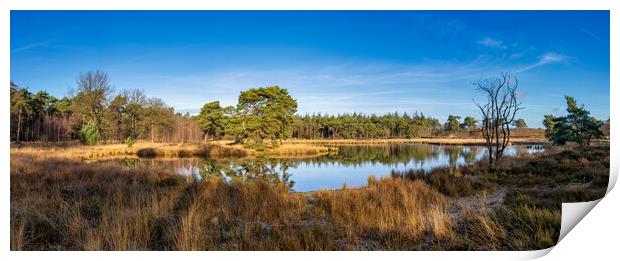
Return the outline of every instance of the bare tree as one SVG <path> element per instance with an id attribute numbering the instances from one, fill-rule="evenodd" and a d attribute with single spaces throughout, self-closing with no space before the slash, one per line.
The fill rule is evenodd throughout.
<path id="1" fill-rule="evenodd" d="M 80 114 L 83 122 L 92 121 L 99 124 L 109 96 L 113 91 L 106 73 L 98 70 L 94 72 L 90 71 L 85 73 L 80 74 L 77 80 L 78 92 L 75 98 L 74 110 Z"/>
<path id="2" fill-rule="evenodd" d="M 510 144 L 511 126 L 514 121 L 518 111 L 522 110 L 521 104 L 517 99 L 517 92 L 518 80 L 509 73 L 502 73 L 500 77 L 486 79 L 474 84 L 477 90 L 485 94 L 487 98 L 486 103 L 482 104 L 474 102 L 481 112 L 483 117 L 481 129 L 488 150 L 489 168 L 495 168 L 503 155 L 506 147 Z"/>
<path id="3" fill-rule="evenodd" d="M 121 93 L 127 100 L 126 112 L 129 120 L 130 136 L 135 139 L 139 134 L 137 129 L 137 125 L 144 113 L 143 110 L 147 100 L 147 98 L 143 90 L 137 89 L 133 89 L 131 90 L 125 90 Z"/>

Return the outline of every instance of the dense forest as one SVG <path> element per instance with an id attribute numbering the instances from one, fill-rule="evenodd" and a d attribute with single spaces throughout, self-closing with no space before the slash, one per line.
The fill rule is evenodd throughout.
<path id="1" fill-rule="evenodd" d="M 12 141 L 67 141 L 79 139 L 80 131 L 87 123 L 93 123 L 97 128 L 103 142 L 109 142 L 124 141 L 128 137 L 167 142 L 184 142 L 201 140 L 202 133 L 195 121 L 189 114 L 176 113 L 160 99 L 146 97 L 142 90 L 124 90 L 114 94 L 107 75 L 102 72 L 98 71 L 80 75 L 77 81 L 77 89 L 75 95 L 58 99 L 44 91 L 33 93 L 26 88 L 20 87 L 11 82 L 10 87 L 11 122 L 10 133 Z"/>
<path id="2" fill-rule="evenodd" d="M 293 127 L 292 138 L 298 138 L 311 139 L 324 138 L 328 139 L 332 138 L 339 139 L 374 138 L 406 138 L 428 136 L 432 136 L 437 134 L 443 130 L 443 126 L 438 119 L 415 113 L 411 116 L 406 113 L 402 114 L 396 112 L 379 116 L 375 115 L 354 114 L 330 115 L 312 115 L 296 116 L 293 122 Z"/>

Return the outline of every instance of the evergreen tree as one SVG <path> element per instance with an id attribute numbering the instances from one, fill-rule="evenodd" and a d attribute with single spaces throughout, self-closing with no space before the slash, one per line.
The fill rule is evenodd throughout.
<path id="1" fill-rule="evenodd" d="M 567 110 L 568 114 L 567 116 L 559 117 L 553 119 L 553 130 L 549 139 L 555 144 L 564 144 L 568 142 L 575 142 L 583 146 L 588 146 L 593 138 L 602 138 L 603 134 L 601 130 L 603 123 L 594 117 L 590 116 L 590 112 L 585 109 L 584 105 L 578 107 L 576 101 L 572 96 L 565 96 L 567 104 Z"/>
<path id="2" fill-rule="evenodd" d="M 475 129 L 477 125 L 477 121 L 474 117 L 470 116 L 466 116 L 468 117 L 465 117 L 462 124 L 461 123 L 461 128 L 468 129 Z"/>
<path id="3" fill-rule="evenodd" d="M 513 124 L 514 127 L 517 128 L 526 128 L 527 126 L 527 125 L 524 119 L 520 118 L 516 120 L 515 121 Z"/>
<path id="4" fill-rule="evenodd" d="M 94 122 L 90 121 L 83 126 L 80 132 L 80 142 L 85 145 L 93 145 L 97 144 L 100 140 L 101 136 L 100 135 L 99 130 Z"/>
<path id="5" fill-rule="evenodd" d="M 548 114 L 550 115 L 544 115 L 543 125 L 545 126 L 545 136 L 546 138 L 550 138 L 553 134 L 553 131 L 555 123 L 554 118 L 555 120 L 555 116 Z"/>
<path id="6" fill-rule="evenodd" d="M 293 121 L 293 117 L 297 109 L 297 102 L 289 95 L 287 90 L 276 86 L 251 89 L 240 93 L 237 107 L 241 123 L 241 129 L 242 131 L 236 139 L 257 147 L 264 147 L 263 140 L 270 140 L 272 145 L 276 145 L 283 139 L 287 137 Z"/>
<path id="7" fill-rule="evenodd" d="M 225 117 L 223 108 L 220 105 L 219 101 L 213 101 L 215 102 L 206 103 L 201 109 L 200 113 L 197 118 L 198 126 L 203 130 L 205 141 L 211 136 L 212 138 L 217 136 L 219 138 L 223 132 L 225 127 Z"/>
<path id="8" fill-rule="evenodd" d="M 448 119 L 445 124 L 445 127 L 446 131 L 458 131 L 460 128 L 460 123 L 459 121 L 461 117 L 453 115 L 449 115 L 448 118 Z"/>

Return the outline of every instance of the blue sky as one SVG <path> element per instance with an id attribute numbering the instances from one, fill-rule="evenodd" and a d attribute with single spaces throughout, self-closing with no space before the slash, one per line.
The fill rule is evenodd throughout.
<path id="1" fill-rule="evenodd" d="M 564 114 L 564 95 L 571 95 L 590 109 L 593 115 L 606 120 L 609 116 L 609 11 L 11 11 L 11 80 L 34 91 L 45 90 L 56 96 L 66 96 L 70 88 L 75 88 L 75 80 L 79 73 L 99 69 L 108 72 L 115 90 L 142 88 L 147 95 L 159 97 L 178 111 L 196 112 L 206 101 L 219 100 L 225 105 L 234 105 L 240 91 L 255 87 L 277 85 L 288 89 L 299 105 L 299 113 L 331 113 L 356 112 L 381 114 L 394 111 L 411 113 L 417 111 L 445 120 L 449 114 L 466 115 L 479 115 L 471 99 L 481 100 L 472 83 L 503 71 L 512 71 L 520 81 L 519 94 L 526 109 L 520 114 L 532 127 L 540 127 L 544 114 Z"/>

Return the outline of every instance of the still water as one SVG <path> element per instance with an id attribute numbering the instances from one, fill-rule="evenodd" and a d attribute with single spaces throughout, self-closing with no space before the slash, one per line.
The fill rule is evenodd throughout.
<path id="1" fill-rule="evenodd" d="M 133 167 L 167 169 L 175 173 L 198 181 L 212 177 L 221 177 L 228 180 L 235 179 L 247 180 L 259 176 L 287 184 L 292 190 L 302 192 L 324 189 L 334 189 L 341 188 L 345 184 L 349 187 L 356 187 L 366 185 L 368 176 L 382 177 L 390 175 L 392 171 L 419 170 L 429 170 L 440 167 L 449 167 L 455 170 L 462 166 L 484 159 L 486 155 L 486 149 L 482 146 L 468 146 L 417 144 L 391 144 L 387 145 L 357 146 L 340 146 L 337 154 L 310 158 L 279 159 L 263 158 L 239 159 L 211 159 L 195 158 L 122 160 L 129 167 Z M 505 155 L 510 156 L 537 153 L 543 151 L 542 145 L 515 145 L 506 149 Z"/>

